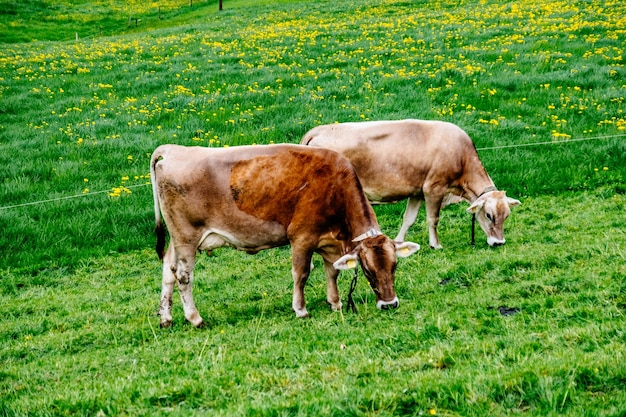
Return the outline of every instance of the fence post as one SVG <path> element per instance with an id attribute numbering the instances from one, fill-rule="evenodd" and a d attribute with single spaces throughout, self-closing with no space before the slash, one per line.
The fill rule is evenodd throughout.
<path id="1" fill-rule="evenodd" d="M 223 9 L 222 0 L 219 0 L 219 11 L 222 11 Z"/>

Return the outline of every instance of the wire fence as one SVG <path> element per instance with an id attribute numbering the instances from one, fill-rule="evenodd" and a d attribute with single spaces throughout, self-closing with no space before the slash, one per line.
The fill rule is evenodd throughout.
<path id="1" fill-rule="evenodd" d="M 8 206 L 0 207 L 0 210 L 5 210 L 22 207 L 35 205 L 58 201 L 74 199 L 82 197 L 86 197 L 105 193 L 109 194 L 113 191 L 109 190 L 90 192 L 73 195 L 54 198 L 43 200 L 24 203 L 13 205 Z M 142 184 L 126 186 L 123 188 L 129 189 L 134 188 L 145 187 L 151 184 L 147 183 L 146 184 Z"/>
<path id="2" fill-rule="evenodd" d="M 497 146 L 489 147 L 477 148 L 477 151 L 527 147 L 535 146 L 554 145 L 579 142 L 606 139 L 610 139 L 622 137 L 626 137 L 626 133 L 621 134 L 606 136 L 601 136 L 554 141 L 549 141 L 529 143 Z M 98 191 L 79 194 L 48 199 L 0 207 L 0 211 L 41 204 L 60 201 L 64 200 L 68 200 L 108 193 L 111 193 L 111 190 L 101 190 L 103 191 Z M 125 186 L 125 188 L 129 189 L 149 186 L 149 183 L 135 185 Z"/>
<path id="3" fill-rule="evenodd" d="M 551 145 L 568 143 L 586 141 L 596 140 L 601 139 L 608 139 L 626 136 L 626 132 L 625 134 L 620 134 L 608 136 L 600 136 L 584 138 L 570 139 L 558 141 L 551 141 L 539 142 L 520 144 L 506 145 L 490 147 L 477 148 L 478 151 L 487 150 L 491 150 L 509 148 L 515 148 L 535 146 L 546 145 Z"/>

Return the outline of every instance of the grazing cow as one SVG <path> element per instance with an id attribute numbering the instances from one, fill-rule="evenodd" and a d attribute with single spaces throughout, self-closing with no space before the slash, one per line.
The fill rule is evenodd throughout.
<path id="1" fill-rule="evenodd" d="M 311 257 L 315 251 L 323 257 L 327 283 L 327 300 L 333 310 L 342 309 L 336 282 L 339 270 L 355 268 L 359 262 L 375 294 L 378 309 L 399 306 L 394 285 L 396 256 L 405 257 L 417 251 L 420 245 L 409 242 L 395 242 L 381 233 L 375 214 L 368 203 L 353 167 L 347 159 L 332 151 L 295 145 L 284 144 L 218 148 L 186 147 L 175 145 L 162 145 L 155 150 L 151 159 L 151 180 L 153 189 L 158 255 L 163 261 L 162 291 L 159 312 L 162 327 L 171 326 L 172 295 L 175 282 L 178 286 L 186 318 L 195 326 L 201 326 L 203 321 L 194 304 L 192 293 L 193 273 L 197 251 L 229 246 L 253 254 L 261 250 L 290 244 L 292 249 L 293 307 L 297 317 L 306 317 L 304 287 L 310 272 Z M 161 213 L 169 231 L 170 243 L 165 254 L 165 232 Z"/>
<path id="2" fill-rule="evenodd" d="M 402 225 L 396 240 L 403 241 L 409 228 L 416 220 L 422 201 L 426 201 L 426 207 L 430 246 L 437 249 L 441 248 L 437 233 L 440 209 L 445 205 L 463 200 L 470 201 L 468 212 L 474 213 L 486 235 L 489 246 L 504 245 L 503 224 L 510 213 L 510 207 L 520 204 L 518 200 L 507 197 L 504 191 L 498 191 L 480 161 L 474 143 L 462 129 L 448 122 L 411 120 L 379 121 L 333 124 L 317 126 L 304 135 L 301 144 L 330 149 L 341 153 L 351 161 L 356 170 L 366 195 L 372 203 L 388 203 L 408 199 Z"/>

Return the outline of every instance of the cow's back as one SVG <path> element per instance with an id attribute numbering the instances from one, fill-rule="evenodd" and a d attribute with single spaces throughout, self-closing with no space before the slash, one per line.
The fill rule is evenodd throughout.
<path id="1" fill-rule="evenodd" d="M 373 201 L 396 201 L 414 195 L 428 182 L 437 181 L 455 186 L 455 180 L 461 176 L 468 158 L 477 155 L 473 143 L 467 134 L 456 125 L 445 122 L 408 119 L 409 120 L 344 123 L 319 126 L 312 129 L 303 137 L 302 144 L 335 150 L 348 158 L 355 167 L 368 198 Z"/>
<path id="2" fill-rule="evenodd" d="M 289 237 L 301 233 L 318 234 L 339 218 L 344 219 L 350 206 L 347 202 L 356 199 L 367 205 L 354 170 L 349 161 L 335 152 L 295 145 L 245 146 L 226 148 L 185 147 L 165 144 L 154 152 L 162 155 L 155 168 L 160 196 L 162 211 L 171 234 L 180 234 L 182 238 L 193 240 L 211 233 L 219 235 L 226 243 L 244 250 L 253 251 L 289 243 Z"/>

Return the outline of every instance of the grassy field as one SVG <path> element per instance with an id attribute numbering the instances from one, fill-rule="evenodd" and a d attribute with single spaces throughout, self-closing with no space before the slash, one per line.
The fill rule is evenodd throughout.
<path id="1" fill-rule="evenodd" d="M 411 1 L 357 0 L 341 2 L 224 0 L 224 10 L 218 13 L 216 1 L 104 2 L 0 2 L 0 277 L 0 416 L 129 415 L 293 415 L 626 416 L 626 123 L 624 50 L 626 43 L 626 5 L 619 1 L 591 2 L 528 1 L 521 5 L 493 1 Z M 325 303 L 325 282 L 318 262 L 306 290 L 311 319 L 297 320 L 291 310 L 290 251 L 281 247 L 252 256 L 224 248 L 200 260 L 196 270 L 195 300 L 209 327 L 200 331 L 185 323 L 179 303 L 175 304 L 173 329 L 158 329 L 160 266 L 154 250 L 152 199 L 147 177 L 149 154 L 162 142 L 216 147 L 298 141 L 308 129 L 323 122 L 409 118 L 451 120 L 472 135 L 484 164 L 498 187 L 521 201 L 505 224 L 507 245 L 491 250 L 480 233 L 475 248 L 469 244 L 470 227 L 464 204 L 444 209 L 440 225 L 441 251 L 428 249 L 424 214 L 407 236 L 424 247 L 417 255 L 399 262 L 396 283 L 401 308 L 386 312 L 376 310 L 372 293 L 361 278 L 356 293 L 358 314 L 332 313 Z M 375 207 L 383 230 L 395 237 L 403 205 Z M 350 277 L 341 275 L 340 290 L 346 295 Z"/>

